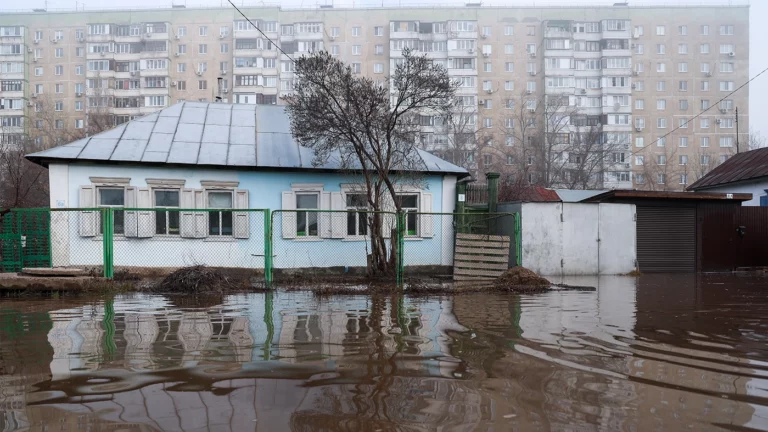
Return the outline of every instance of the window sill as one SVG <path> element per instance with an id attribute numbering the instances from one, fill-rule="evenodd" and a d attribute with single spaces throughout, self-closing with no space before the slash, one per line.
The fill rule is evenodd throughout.
<path id="1" fill-rule="evenodd" d="M 325 240 L 326 240 L 326 239 L 318 237 L 297 237 L 293 239 L 289 239 L 298 242 L 321 242 Z M 333 239 L 329 239 L 327 240 L 332 240 Z"/>
<path id="2" fill-rule="evenodd" d="M 235 242 L 236 240 L 234 237 L 230 236 L 208 236 L 202 239 L 205 242 Z"/>

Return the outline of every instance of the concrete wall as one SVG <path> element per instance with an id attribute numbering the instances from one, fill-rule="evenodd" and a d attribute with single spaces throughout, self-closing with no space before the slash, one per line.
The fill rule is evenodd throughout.
<path id="1" fill-rule="evenodd" d="M 290 191 L 292 183 L 321 183 L 325 192 L 340 192 L 342 184 L 353 183 L 356 179 L 346 174 L 297 172 L 256 172 L 195 168 L 77 164 L 52 166 L 50 172 L 51 194 L 51 208 L 78 208 L 79 186 L 91 184 L 90 177 L 130 177 L 130 186 L 147 187 L 146 179 L 183 179 L 185 188 L 202 189 L 201 180 L 234 181 L 239 182 L 237 188 L 249 190 L 249 208 L 279 210 L 282 206 L 282 191 Z M 260 212 L 250 215 L 250 231 L 248 239 L 216 238 L 189 239 L 171 236 L 137 239 L 116 235 L 114 245 L 115 266 L 177 267 L 198 264 L 229 267 L 264 268 L 264 222 Z M 347 266 L 365 266 L 369 245 L 366 240 L 357 238 L 332 239 L 320 238 L 283 239 L 279 214 L 273 218 L 274 263 L 276 268 L 293 268 Z M 100 265 L 102 261 L 102 236 L 81 237 L 78 230 L 79 212 L 55 212 L 51 227 L 54 266 L 81 265 Z M 452 265 L 453 228 L 447 217 L 431 216 L 433 236 L 408 238 L 405 247 L 406 265 Z M 432 212 L 453 211 L 456 177 L 436 175 L 424 177 L 420 190 L 432 194 Z"/>
<path id="2" fill-rule="evenodd" d="M 635 206 L 630 204 L 580 204 L 558 203 L 523 203 L 521 207 L 522 239 L 522 265 L 543 275 L 607 275 L 628 273 L 635 269 L 636 257 L 636 235 Z"/>
<path id="3" fill-rule="evenodd" d="M 760 197 L 766 195 L 766 190 L 768 190 L 768 178 L 764 178 L 758 180 L 741 182 L 729 185 L 725 185 L 712 188 L 701 189 L 698 191 L 705 192 L 730 193 L 750 193 L 754 196 L 752 200 L 743 202 L 741 206 L 760 206 Z"/>

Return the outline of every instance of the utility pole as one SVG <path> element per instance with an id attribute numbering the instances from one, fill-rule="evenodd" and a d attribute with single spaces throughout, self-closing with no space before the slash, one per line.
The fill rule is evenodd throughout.
<path id="1" fill-rule="evenodd" d="M 739 120 L 738 107 L 736 107 L 735 112 L 736 133 L 736 141 L 737 153 L 738 155 L 740 151 L 739 144 Z"/>

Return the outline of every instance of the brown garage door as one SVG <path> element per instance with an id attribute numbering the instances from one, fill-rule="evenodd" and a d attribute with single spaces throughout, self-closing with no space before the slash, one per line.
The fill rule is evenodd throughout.
<path id="1" fill-rule="evenodd" d="M 638 263 L 640 271 L 646 273 L 675 272 L 695 272 L 695 208 L 642 207 L 637 206 L 637 251 Z"/>

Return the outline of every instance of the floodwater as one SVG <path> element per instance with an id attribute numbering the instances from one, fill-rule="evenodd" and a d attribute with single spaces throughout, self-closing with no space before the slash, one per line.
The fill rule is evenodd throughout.
<path id="1" fill-rule="evenodd" d="M 646 276 L 569 279 L 567 283 L 598 286 L 595 292 L 561 291 L 535 295 L 474 294 L 427 298 L 347 296 L 318 299 L 307 293 L 248 294 L 198 299 L 141 295 L 100 298 L 25 299 L 0 301 L 0 431 L 21 430 L 310 431 L 445 430 L 456 431 L 611 430 L 768 430 L 768 279 L 717 276 Z"/>

